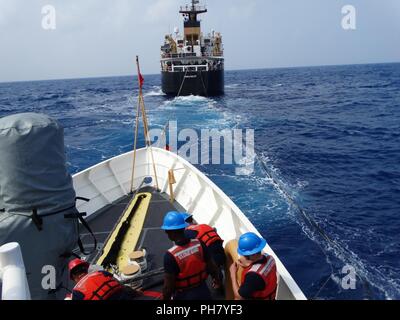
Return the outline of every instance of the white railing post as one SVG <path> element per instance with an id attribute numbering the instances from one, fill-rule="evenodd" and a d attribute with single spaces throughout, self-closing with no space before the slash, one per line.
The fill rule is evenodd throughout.
<path id="1" fill-rule="evenodd" d="M 29 288 L 27 280 L 25 268 L 21 251 L 20 247 L 18 243 L 9 243 L 0 247 L 0 277 L 2 281 L 2 300 L 31 300 Z"/>

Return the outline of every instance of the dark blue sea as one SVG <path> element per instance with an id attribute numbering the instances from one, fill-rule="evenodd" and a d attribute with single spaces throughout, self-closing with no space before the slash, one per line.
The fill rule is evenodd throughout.
<path id="1" fill-rule="evenodd" d="M 160 91 L 160 75 L 145 76 L 145 99 L 151 128 L 163 128 L 168 120 L 176 120 L 179 128 L 210 129 L 255 129 L 255 143 L 256 155 L 255 172 L 249 176 L 237 176 L 230 166 L 205 165 L 200 167 L 243 211 L 268 241 L 309 299 L 400 299 L 400 64 L 372 65 L 276 69 L 226 72 L 226 96 L 219 98 L 188 97 L 173 99 L 165 97 Z M 0 117 L 21 112 L 37 112 L 47 114 L 59 120 L 64 127 L 69 169 L 71 173 L 76 173 L 101 161 L 132 150 L 134 112 L 138 93 L 136 79 L 132 77 L 108 78 L 12 83 L 0 83 Z M 356 271 L 356 289 L 345 290 L 342 285 L 345 265 L 351 265 Z"/>

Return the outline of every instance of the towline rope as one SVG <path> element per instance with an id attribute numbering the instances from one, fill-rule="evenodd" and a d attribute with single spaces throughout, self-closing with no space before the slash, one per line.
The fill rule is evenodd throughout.
<path id="1" fill-rule="evenodd" d="M 188 69 L 186 68 L 185 74 L 182 81 L 177 97 L 179 97 L 183 88 L 184 83 L 186 79 L 186 74 L 187 76 Z"/>
<path id="2" fill-rule="evenodd" d="M 329 236 L 325 231 L 297 202 L 285 189 L 279 181 L 269 172 L 268 168 L 265 163 L 258 155 L 258 150 L 256 155 L 261 165 L 263 170 L 267 176 L 277 187 L 284 195 L 285 197 L 292 206 L 295 207 L 307 224 L 313 229 L 327 242 L 342 255 L 345 259 L 354 264 L 351 254 L 346 249 L 342 247 L 329 237 Z M 364 287 L 369 288 L 368 281 L 361 275 L 357 274 L 357 275 L 363 283 Z M 313 299 L 316 299 L 319 294 L 327 284 L 331 278 L 331 275 L 319 290 Z M 328 254 L 324 248 L 318 243 L 316 243 L 327 258 L 329 258 Z M 336 274 L 335 273 L 331 264 L 329 265 L 331 269 L 332 275 Z M 373 298 L 372 292 L 368 291 L 371 299 Z"/>

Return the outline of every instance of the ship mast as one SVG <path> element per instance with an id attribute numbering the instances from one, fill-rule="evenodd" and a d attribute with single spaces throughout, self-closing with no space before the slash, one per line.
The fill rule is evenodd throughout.
<path id="1" fill-rule="evenodd" d="M 206 6 L 199 6 L 199 0 L 192 0 L 191 5 L 182 6 L 180 9 L 180 13 L 185 17 L 184 26 L 184 36 L 186 41 L 188 41 L 189 45 L 192 46 L 192 51 L 194 47 L 200 39 L 201 33 L 201 24 L 197 17 L 200 14 L 207 12 Z"/>

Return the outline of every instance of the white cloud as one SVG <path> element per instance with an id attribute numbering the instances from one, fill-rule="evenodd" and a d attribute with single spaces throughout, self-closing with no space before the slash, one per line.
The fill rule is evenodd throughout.
<path id="1" fill-rule="evenodd" d="M 156 21 L 160 22 L 171 21 L 171 18 L 176 15 L 177 10 L 178 11 L 180 2 L 182 1 L 176 0 L 156 0 L 154 4 L 153 2 L 150 6 L 147 7 L 146 12 L 146 17 L 153 22 L 157 22 Z"/>
<path id="2" fill-rule="evenodd" d="M 23 17 L 27 7 L 31 5 L 30 3 L 26 4 L 24 0 L 0 0 L 0 27 L 1 27 L 0 31 L 3 31 L 7 29 L 13 29 L 17 28 L 23 21 Z"/>
<path id="3" fill-rule="evenodd" d="M 17 11 L 17 7 L 16 4 L 19 1 L 15 1 L 16 3 L 14 3 L 7 0 L 0 0 L 0 26 L 4 25 L 14 16 L 16 11 Z"/>
<path id="4" fill-rule="evenodd" d="M 237 20 L 246 19 L 254 15 L 254 14 L 256 10 L 256 1 L 254 0 L 234 0 L 236 1 L 231 1 L 228 11 L 230 18 Z"/>

